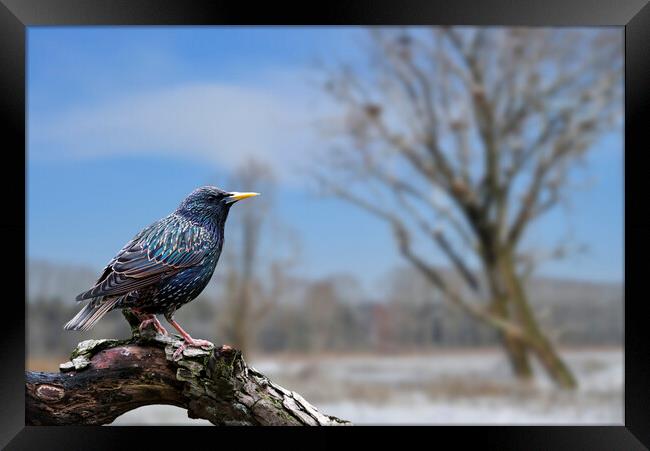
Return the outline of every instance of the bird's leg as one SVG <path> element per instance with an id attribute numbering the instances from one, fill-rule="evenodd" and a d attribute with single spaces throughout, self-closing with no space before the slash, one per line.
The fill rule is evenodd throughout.
<path id="1" fill-rule="evenodd" d="M 140 311 L 136 309 L 131 309 L 138 317 L 141 322 L 139 326 L 139 330 L 142 334 L 143 331 L 148 325 L 153 324 L 156 331 L 160 334 L 164 335 L 168 335 L 167 331 L 162 325 L 154 314 L 145 314 Z"/>
<path id="2" fill-rule="evenodd" d="M 184 350 L 189 346 L 196 347 L 200 347 L 205 346 L 214 347 L 214 344 L 206 340 L 200 339 L 194 339 L 185 331 L 182 328 L 171 316 L 165 315 L 168 322 L 180 333 L 184 340 L 184 343 L 174 352 L 173 357 L 174 360 L 178 359 Z"/>
<path id="3" fill-rule="evenodd" d="M 157 316 L 153 315 L 153 314 L 143 320 L 139 326 L 140 333 L 150 324 L 152 324 L 157 332 L 162 335 L 168 335 L 167 331 L 162 325 L 156 317 Z"/>
<path id="4" fill-rule="evenodd" d="M 169 335 L 168 331 L 166 330 L 154 314 L 153 316 L 154 326 L 159 333 L 163 335 Z"/>

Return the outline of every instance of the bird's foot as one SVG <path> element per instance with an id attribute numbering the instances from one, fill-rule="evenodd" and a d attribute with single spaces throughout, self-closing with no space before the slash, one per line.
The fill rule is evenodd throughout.
<path id="1" fill-rule="evenodd" d="M 169 335 L 167 331 L 153 314 L 151 317 L 145 319 L 140 323 L 139 327 L 139 331 L 142 333 L 143 331 L 148 325 L 153 324 L 155 329 L 159 334 L 164 335 Z"/>

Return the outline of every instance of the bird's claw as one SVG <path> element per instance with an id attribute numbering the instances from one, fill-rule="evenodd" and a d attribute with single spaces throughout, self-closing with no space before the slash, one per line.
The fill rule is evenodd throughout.
<path id="1" fill-rule="evenodd" d="M 167 331 L 157 319 L 157 318 L 154 317 L 145 319 L 140 323 L 139 328 L 140 333 L 142 333 L 147 326 L 151 324 L 153 324 L 156 331 L 157 332 L 162 335 L 169 335 Z"/>

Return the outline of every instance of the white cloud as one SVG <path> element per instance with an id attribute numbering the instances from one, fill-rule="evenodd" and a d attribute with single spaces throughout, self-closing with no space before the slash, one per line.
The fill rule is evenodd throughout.
<path id="1" fill-rule="evenodd" d="M 314 103 L 317 92 L 309 89 L 302 76 L 283 77 L 273 74 L 268 77 L 269 83 L 263 87 L 242 84 L 210 83 L 181 84 L 149 92 L 118 98 L 98 105 L 81 107 L 55 114 L 30 114 L 30 157 L 82 158 L 139 153 L 181 155 L 232 169 L 250 156 L 270 161 L 282 176 L 288 177 L 297 163 L 304 162 L 320 140 L 313 126 L 316 109 Z"/>

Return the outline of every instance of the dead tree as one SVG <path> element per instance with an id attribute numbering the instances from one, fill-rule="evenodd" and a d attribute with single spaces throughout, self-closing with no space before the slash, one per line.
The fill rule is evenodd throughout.
<path id="1" fill-rule="evenodd" d="M 60 365 L 60 373 L 26 372 L 26 425 L 52 425 L 109 424 L 122 414 L 138 407 L 154 404 L 169 404 L 187 409 L 189 417 L 206 419 L 216 425 L 346 425 L 347 421 L 323 414 L 296 393 L 278 386 L 261 373 L 245 363 L 240 351 L 226 346 L 211 350 L 188 348 L 176 362 L 171 356 L 182 342 L 175 338 L 154 334 L 147 330 L 140 334 L 137 328 L 137 320 L 125 312 L 132 326 L 133 337 L 126 340 L 105 339 L 84 341 L 73 351 L 70 361 Z"/>
<path id="2" fill-rule="evenodd" d="M 260 200 L 256 205 L 242 205 L 240 214 L 232 220 L 231 227 L 230 245 L 227 250 L 228 256 L 224 271 L 226 280 L 224 285 L 225 291 L 222 296 L 226 303 L 225 315 L 219 320 L 235 346 L 245 354 L 253 349 L 257 326 L 271 310 L 281 295 L 284 272 L 293 265 L 298 237 L 294 234 L 288 234 L 274 213 L 275 192 L 277 188 L 276 177 L 271 167 L 266 163 L 252 158 L 235 171 L 227 185 L 246 187 L 245 189 L 262 193 Z M 281 256 L 286 247 L 291 247 L 288 258 Z M 269 290 L 264 289 L 263 279 L 270 279 Z M 268 268 L 269 272 L 265 273 L 264 268 Z"/>
<path id="3" fill-rule="evenodd" d="M 402 256 L 420 271 L 447 300 L 498 331 L 516 375 L 526 379 L 532 375 L 529 356 L 536 355 L 557 385 L 570 388 L 577 385 L 573 375 L 539 325 L 526 295 L 525 278 L 532 265 L 521 240 L 537 219 L 558 205 L 569 194 L 572 171 L 602 134 L 620 124 L 622 105 L 622 32 L 615 30 L 584 30 L 434 27 L 408 29 L 374 29 L 370 31 L 369 62 L 344 66 L 327 74 L 326 88 L 340 109 L 329 131 L 336 142 L 314 171 L 325 189 L 389 223 Z M 463 282 L 455 284 L 437 270 L 433 256 L 444 256 Z"/>

